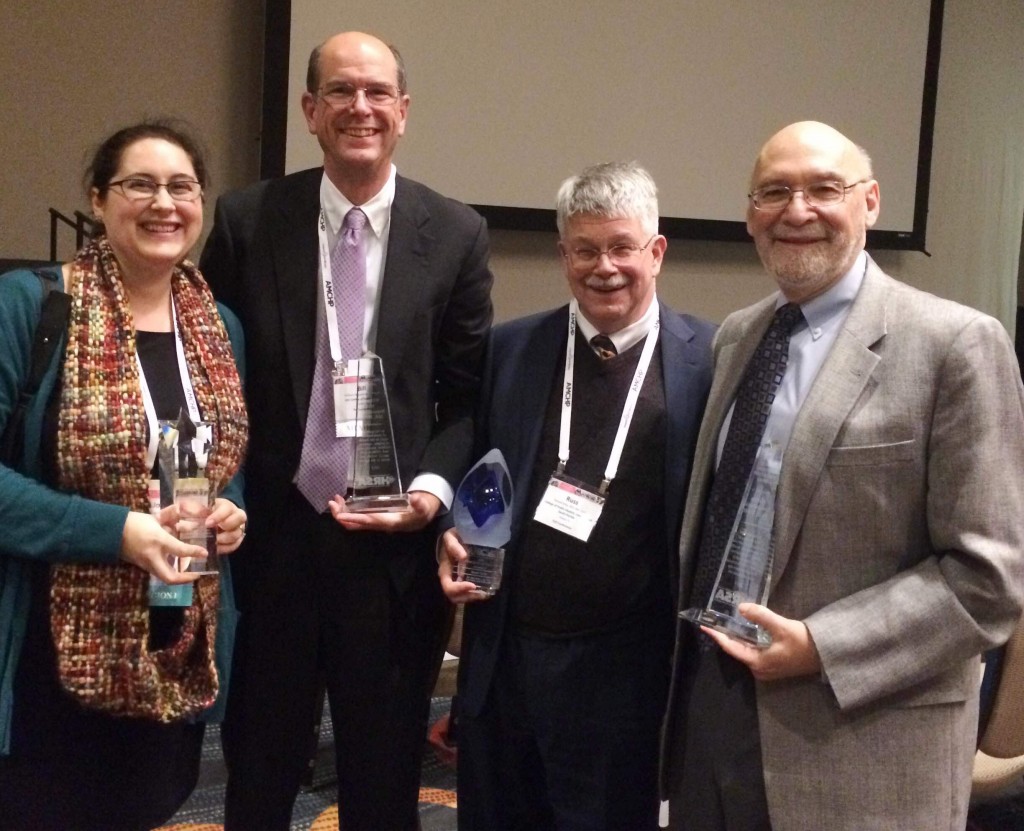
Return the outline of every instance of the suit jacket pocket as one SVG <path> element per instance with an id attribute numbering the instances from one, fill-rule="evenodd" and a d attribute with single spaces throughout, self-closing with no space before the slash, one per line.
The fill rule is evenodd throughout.
<path id="1" fill-rule="evenodd" d="M 915 458 L 916 450 L 916 441 L 912 439 L 882 444 L 833 447 L 829 454 L 826 464 L 830 466 L 847 466 L 897 464 L 911 461 Z"/>

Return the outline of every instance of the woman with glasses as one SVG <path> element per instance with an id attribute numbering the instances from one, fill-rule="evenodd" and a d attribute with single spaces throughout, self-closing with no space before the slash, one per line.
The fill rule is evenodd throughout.
<path id="1" fill-rule="evenodd" d="M 114 831 L 155 828 L 170 817 L 188 796 L 197 779 L 204 720 L 218 712 L 226 691 L 234 617 L 229 567 L 205 576 L 178 572 L 175 560 L 207 553 L 177 539 L 174 505 L 161 510 L 157 452 L 159 420 L 211 422 L 214 437 L 205 472 L 218 495 L 206 523 L 221 555 L 240 545 L 246 527 L 238 475 L 247 436 L 247 417 L 234 356 L 243 354 L 237 319 L 216 305 L 203 277 L 186 257 L 201 233 L 206 168 L 195 140 L 169 122 L 149 122 L 120 129 L 98 147 L 87 172 L 87 191 L 101 232 L 69 262 L 39 274 L 19 270 L 0 278 L 0 434 L 4 431 L 29 373 L 47 278 L 72 299 L 65 333 L 26 416 L 20 452 L 0 467 L 0 825 L 4 829 L 99 829 Z"/>

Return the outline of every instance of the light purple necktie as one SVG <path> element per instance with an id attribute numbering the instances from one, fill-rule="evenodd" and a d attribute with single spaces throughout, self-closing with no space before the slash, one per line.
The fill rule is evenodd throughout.
<path id="1" fill-rule="evenodd" d="M 300 463 L 296 478 L 296 486 L 318 513 L 326 512 L 328 500 L 346 491 L 351 451 L 351 439 L 337 439 L 335 427 L 334 392 L 332 372 L 334 366 L 325 319 L 318 322 L 316 341 L 316 361 Z M 363 230 L 368 220 L 360 208 L 352 208 L 345 216 L 341 232 L 331 255 L 332 286 L 343 362 L 362 355 L 363 327 L 365 309 L 366 257 Z"/>

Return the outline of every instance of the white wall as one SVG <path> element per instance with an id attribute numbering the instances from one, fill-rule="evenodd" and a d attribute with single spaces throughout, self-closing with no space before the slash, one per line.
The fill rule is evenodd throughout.
<path id="1" fill-rule="evenodd" d="M 48 257 L 48 206 L 67 211 L 87 206 L 79 186 L 85 150 L 117 126 L 147 114 L 177 113 L 194 121 L 207 141 L 214 183 L 206 214 L 218 192 L 257 178 L 263 5 L 246 0 L 181 0 L 174 4 L 142 4 L 129 0 L 73 2 L 36 0 L 6 10 L 0 34 L 0 69 L 4 90 L 0 100 L 0 257 Z M 1018 293 L 1024 188 L 1024 4 L 1019 0 L 946 0 L 945 28 L 939 84 L 928 242 L 931 253 L 876 252 L 882 267 L 914 285 L 975 306 L 1000 318 L 1012 332 Z M 658 290 L 672 306 L 716 320 L 773 289 L 749 244 L 671 241 Z M 555 251 L 555 234 L 497 231 L 492 233 L 496 312 L 500 320 L 559 304 L 568 296 Z M 413 106 L 408 130 L 431 113 Z M 680 175 L 693 160 L 680 158 Z M 750 136 L 754 146 L 769 136 Z M 558 181 L 548 183 L 553 200 Z M 566 118 L 564 130 L 573 130 L 573 120 Z M 885 211 L 885 182 L 882 178 L 882 207 Z"/>
<path id="2" fill-rule="evenodd" d="M 972 305 L 1000 319 L 1012 334 L 1015 323 L 1024 213 L 1024 4 L 1017 0 L 946 0 L 944 34 L 938 94 L 928 236 L 929 255 L 913 252 L 872 252 L 879 264 L 896 277 L 925 290 Z M 698 242 L 671 240 L 659 285 L 660 295 L 673 307 L 720 321 L 730 311 L 768 294 L 775 286 L 761 268 L 752 244 Z M 555 254 L 555 233 L 492 232 L 493 266 L 497 279 L 494 295 L 498 316 L 503 319 L 562 302 L 568 296 Z M 880 183 L 885 212 L 885 178 Z M 558 182 L 551 182 L 552 206 Z M 413 117 L 408 129 L 416 129 Z"/>

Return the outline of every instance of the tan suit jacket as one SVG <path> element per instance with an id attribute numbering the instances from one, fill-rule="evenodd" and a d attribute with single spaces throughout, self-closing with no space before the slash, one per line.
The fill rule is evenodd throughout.
<path id="1" fill-rule="evenodd" d="M 820 829 L 964 830 L 976 731 L 979 653 L 1006 640 L 1019 617 L 1024 581 L 1024 392 L 1011 342 L 1001 324 L 975 310 L 923 293 L 889 278 L 869 258 L 866 276 L 848 317 L 795 422 L 776 497 L 776 558 L 768 606 L 779 614 L 806 622 L 821 656 L 825 676 L 756 684 L 766 792 L 774 831 Z M 716 440 L 743 373 L 773 314 L 773 297 L 728 317 L 715 340 L 715 375 L 698 443 L 681 536 L 681 597 L 686 608 L 706 499 L 714 471 Z M 693 627 L 681 623 L 665 734 L 663 782 L 681 810 L 700 794 L 678 794 L 686 705 L 680 675 L 684 651 L 693 647 Z"/>

